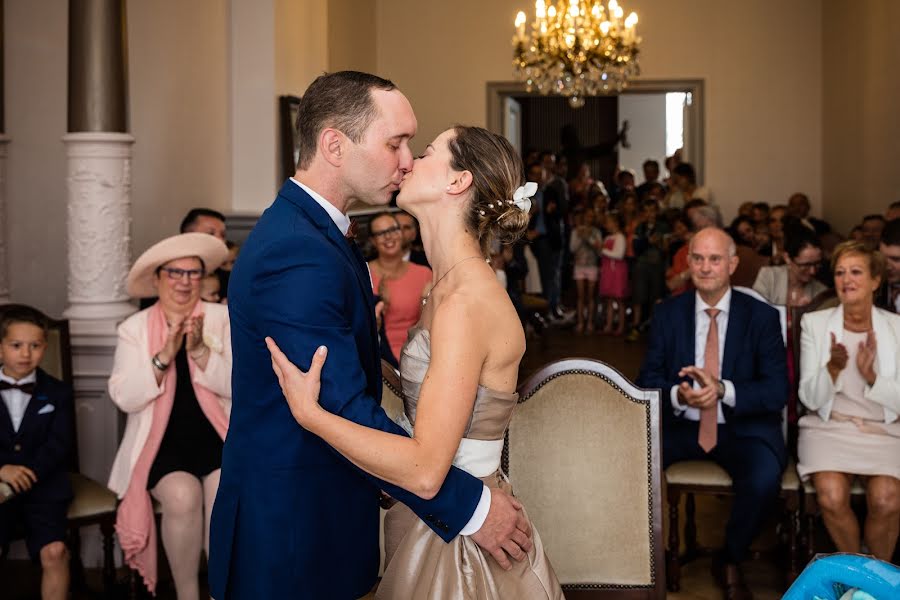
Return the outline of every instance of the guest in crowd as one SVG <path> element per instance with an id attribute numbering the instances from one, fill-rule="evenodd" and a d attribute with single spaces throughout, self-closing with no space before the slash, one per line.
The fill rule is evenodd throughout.
<path id="1" fill-rule="evenodd" d="M 629 269 L 626 258 L 626 240 L 623 230 L 625 224 L 624 217 L 621 213 L 609 212 L 605 220 L 605 227 L 607 234 L 603 242 L 601 254 L 599 294 L 605 303 L 605 325 L 602 331 L 603 335 L 613 335 L 620 336 L 624 334 L 625 326 L 625 304 L 628 296 L 629 274 Z M 617 326 L 614 331 L 614 307 L 617 307 Z"/>
<path id="2" fill-rule="evenodd" d="M 386 337 L 394 360 L 399 360 L 401 350 L 406 341 L 409 329 L 417 323 L 421 314 L 422 302 L 430 289 L 432 280 L 432 272 L 430 268 L 403 259 L 404 251 L 402 240 L 402 229 L 396 217 L 391 213 L 382 213 L 371 220 L 370 233 L 376 252 L 376 257 L 369 262 L 373 291 L 385 303 L 382 315 Z"/>
<path id="3" fill-rule="evenodd" d="M 689 163 L 680 163 L 675 166 L 672 171 L 672 178 L 668 194 L 664 202 L 666 207 L 680 208 L 684 207 L 686 203 L 693 199 L 700 199 L 707 203 L 711 200 L 709 191 L 706 187 L 698 185 L 695 168 Z"/>
<path id="4" fill-rule="evenodd" d="M 600 231 L 595 225 L 595 210 L 589 206 L 578 213 L 575 218 L 575 226 L 571 234 L 569 248 L 574 257 L 574 265 L 573 278 L 577 293 L 576 333 L 584 333 L 594 333 L 594 318 L 596 309 L 595 300 L 597 291 L 598 269 L 599 258 L 602 248 L 602 235 Z"/>
<path id="5" fill-rule="evenodd" d="M 659 181 L 660 171 L 660 166 L 658 161 L 651 159 L 646 159 L 642 165 L 642 167 L 644 178 L 644 182 L 635 189 L 638 196 L 639 200 L 643 200 L 648 191 L 656 184 L 661 185 Z"/>
<path id="6" fill-rule="evenodd" d="M 666 272 L 666 286 L 672 296 L 678 295 L 692 289 L 690 265 L 688 260 L 689 246 L 693 233 L 690 222 L 686 216 L 682 214 L 673 222 L 673 233 L 668 249 L 670 260 L 670 265 Z"/>
<path id="7" fill-rule="evenodd" d="M 225 242 L 228 249 L 228 255 L 225 261 L 219 268 L 219 272 L 225 272 L 230 273 L 232 270 L 240 250 L 240 246 L 235 242 L 227 240 Z"/>
<path id="8" fill-rule="evenodd" d="M 425 267 L 429 266 L 419 235 L 418 223 L 414 217 L 404 211 L 393 213 L 401 228 L 404 252 L 403 259 Z"/>
<path id="9" fill-rule="evenodd" d="M 219 277 L 215 273 L 211 273 L 204 276 L 201 282 L 200 298 L 205 302 L 214 303 L 220 303 L 222 300 L 220 293 L 221 289 L 221 282 Z"/>
<path id="10" fill-rule="evenodd" d="M 776 205 L 769 210 L 767 220 L 757 225 L 761 227 L 765 230 L 765 240 L 759 239 L 757 245 L 757 250 L 760 255 L 768 257 L 770 264 L 775 265 L 784 264 L 784 221 L 787 214 L 787 209 L 782 205 Z"/>
<path id="11" fill-rule="evenodd" d="M 184 217 L 180 226 L 180 232 L 185 233 L 194 232 L 205 233 L 216 237 L 224 242 L 226 239 L 226 232 L 225 217 L 221 212 L 206 208 L 193 208 Z"/>
<path id="12" fill-rule="evenodd" d="M 663 410 L 663 468 L 683 460 L 712 460 L 726 470 L 732 479 L 735 498 L 725 533 L 725 549 L 713 560 L 716 579 L 725 589 L 725 598 L 752 598 L 739 567 L 779 492 L 782 472 L 786 464 L 786 452 L 781 430 L 781 414 L 788 393 L 785 351 L 778 314 L 773 308 L 731 288 L 729 279 L 737 264 L 734 241 L 720 228 L 707 228 L 697 232 L 690 242 L 691 274 L 696 293 L 682 294 L 661 303 L 655 311 L 648 348 L 637 382 L 641 387 L 661 389 L 667 394 Z"/>
<path id="13" fill-rule="evenodd" d="M 649 319 L 654 306 L 664 293 L 666 262 L 664 254 L 664 239 L 669 233 L 669 227 L 667 222 L 659 218 L 659 205 L 655 202 L 651 201 L 644 204 L 641 222 L 637 227 L 632 245 L 635 257 L 634 267 L 632 273 L 632 329 L 627 339 L 629 341 L 638 341 L 645 318 Z"/>
<path id="14" fill-rule="evenodd" d="M 754 221 L 748 217 L 740 215 L 734 219 L 729 227 L 729 233 L 737 245 L 742 245 L 750 247 L 754 246 L 755 236 Z"/>
<path id="15" fill-rule="evenodd" d="M 771 208 L 769 204 L 765 202 L 754 203 L 751 217 L 755 223 L 767 223 L 769 218 Z"/>
<path id="16" fill-rule="evenodd" d="M 559 195 L 559 189 L 547 187 L 548 175 L 540 163 L 535 163 L 527 167 L 527 180 L 538 184 L 538 190 L 532 199 L 533 203 L 532 218 L 526 235 L 530 241 L 530 248 L 538 263 L 542 291 L 549 304 L 549 315 L 551 319 L 559 321 L 564 319 L 560 303 L 564 232 L 565 232 L 564 212 L 566 208 L 563 204 L 566 200 Z"/>
<path id="17" fill-rule="evenodd" d="M 801 224 L 813 230 L 819 236 L 825 235 L 831 231 L 831 226 L 823 220 L 814 217 L 810 215 L 811 205 L 808 197 L 802 193 L 795 193 L 789 198 L 786 211 L 788 215 L 800 220 Z"/>
<path id="18" fill-rule="evenodd" d="M 813 231 L 801 225 L 795 225 L 785 237 L 785 265 L 768 266 L 761 268 L 752 288 L 760 293 L 771 304 L 787 306 L 804 306 L 819 294 L 828 288 L 816 279 L 816 275 L 822 263 L 823 252 L 821 244 Z"/>
<path id="19" fill-rule="evenodd" d="M 884 218 L 887 223 L 896 219 L 900 218 L 900 201 L 891 203 L 885 213 Z"/>
<path id="20" fill-rule="evenodd" d="M 125 432 L 114 461 L 108 486 L 122 499 L 118 510 L 116 528 L 127 563 L 139 572 L 151 593 L 157 584 L 155 523 L 151 496 L 160 504 L 162 515 L 162 540 L 179 600 L 199 599 L 198 576 L 201 550 L 209 551 L 209 519 L 219 482 L 223 446 L 231 405 L 231 340 L 228 310 L 225 306 L 200 300 L 201 282 L 205 274 L 214 272 L 227 257 L 227 247 L 218 237 L 194 232 L 167 238 L 148 249 L 136 260 L 127 277 L 127 292 L 133 297 L 159 296 L 159 302 L 125 320 L 118 328 L 118 339 L 109 386 L 110 397 L 127 416 Z"/>
<path id="21" fill-rule="evenodd" d="M 886 223 L 884 217 L 878 214 L 872 214 L 864 217 L 861 224 L 862 240 L 869 248 L 874 250 L 878 249 L 882 233 Z"/>
<path id="22" fill-rule="evenodd" d="M 880 284 L 885 270 L 885 259 L 867 243 L 848 241 L 837 246 L 833 257 L 834 283 L 840 303 L 839 307 L 805 314 L 801 322 L 801 356 L 799 398 L 811 412 L 799 420 L 798 471 L 802 478 L 812 480 L 825 525 L 839 552 L 861 552 L 860 524 L 850 504 L 850 491 L 854 480 L 858 475 L 866 489 L 867 514 L 862 535 L 869 553 L 882 560 L 891 561 L 900 528 L 900 406 L 900 317 L 873 306 L 873 296 Z"/>
<path id="23" fill-rule="evenodd" d="M 68 597 L 69 575 L 69 554 L 65 544 L 67 528 L 67 511 L 73 495 L 68 473 L 73 461 L 75 423 L 74 418 L 73 391 L 70 385 L 54 378 L 39 367 L 47 346 L 48 319 L 39 310 L 23 305 L 7 305 L 0 308 L 0 449 L 0 479 L 16 494 L 7 500 L 0 494 L 0 549 L 7 546 L 15 529 L 24 523 L 25 543 L 31 559 L 42 566 L 41 597 L 45 600 L 63 600 Z"/>
<path id="24" fill-rule="evenodd" d="M 885 271 L 884 280 L 876 297 L 876 305 L 880 308 L 896 313 L 900 312 L 900 217 L 888 222 L 882 233 L 879 249 L 881 253 L 885 258 Z"/>
<path id="25" fill-rule="evenodd" d="M 747 217 L 752 220 L 753 212 L 753 202 L 746 201 L 742 203 L 739 207 L 738 212 L 738 216 Z"/>

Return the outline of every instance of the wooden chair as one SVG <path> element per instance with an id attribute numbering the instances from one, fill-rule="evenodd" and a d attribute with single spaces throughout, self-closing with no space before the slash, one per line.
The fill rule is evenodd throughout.
<path id="1" fill-rule="evenodd" d="M 665 597 L 662 529 L 659 391 L 638 389 L 614 368 L 595 360 L 571 359 L 549 363 L 519 387 L 520 398 L 505 439 L 501 468 L 510 476 L 516 495 L 524 502 L 568 598 L 661 599 Z"/>
<path id="2" fill-rule="evenodd" d="M 672 465 L 665 470 L 669 523 L 667 561 L 668 591 L 677 592 L 680 588 L 680 566 L 709 551 L 697 543 L 695 495 L 732 496 L 732 479 L 723 468 L 710 461 L 683 461 Z M 782 525 L 782 541 L 787 549 L 787 564 L 786 583 L 790 585 L 799 573 L 798 558 L 799 554 L 801 487 L 794 458 L 790 458 L 782 478 L 780 497 L 784 507 L 784 517 Z M 684 554 L 680 554 L 679 510 L 682 496 L 685 496 L 685 513 L 684 538 L 686 550 Z M 784 306 L 773 306 L 779 313 L 783 339 L 788 344 L 787 314 Z M 739 291 L 765 302 L 761 295 L 749 288 L 734 287 Z M 785 433 L 788 447 L 793 446 L 785 419 Z"/>
<path id="3" fill-rule="evenodd" d="M 104 485 L 93 480 L 80 473 L 77 434 L 75 437 L 70 475 L 74 496 L 73 500 L 69 507 L 68 516 L 70 531 L 70 548 L 72 552 L 72 589 L 85 589 L 84 568 L 80 553 L 80 529 L 85 526 L 98 525 L 102 534 L 103 556 L 102 576 L 105 594 L 109 597 L 113 592 L 115 586 L 114 543 L 117 502 L 116 495 Z M 51 375 L 72 385 L 73 379 L 69 325 L 67 320 L 52 320 L 48 333 L 48 346 L 40 366 Z"/>

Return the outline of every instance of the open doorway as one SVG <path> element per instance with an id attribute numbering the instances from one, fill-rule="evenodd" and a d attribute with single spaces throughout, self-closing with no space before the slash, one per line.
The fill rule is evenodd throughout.
<path id="1" fill-rule="evenodd" d="M 492 82 L 487 84 L 488 128 L 507 137 L 522 154 L 528 149 L 559 151 L 562 147 L 561 132 L 567 125 L 573 127 L 581 145 L 596 149 L 587 162 L 594 177 L 609 185 L 616 166 L 635 171 L 638 183 L 642 180 L 641 167 L 646 158 L 656 160 L 663 166 L 666 157 L 682 148 L 682 160 L 694 164 L 699 181 L 703 182 L 704 162 L 703 131 L 703 82 L 699 80 L 668 80 L 664 81 L 635 81 L 620 95 L 588 98 L 584 107 L 572 110 L 565 98 L 528 93 L 521 82 Z M 617 133 L 627 122 L 628 147 L 614 146 L 606 154 L 600 151 L 605 145 L 615 141 Z"/>

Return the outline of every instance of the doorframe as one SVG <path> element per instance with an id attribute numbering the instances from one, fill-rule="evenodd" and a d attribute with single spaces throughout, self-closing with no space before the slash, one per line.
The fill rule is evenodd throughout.
<path id="1" fill-rule="evenodd" d="M 688 123 L 684 133 L 685 143 L 689 151 L 689 158 L 697 173 L 698 182 L 704 182 L 705 170 L 705 83 L 703 79 L 643 79 L 631 81 L 621 94 L 652 94 L 676 92 L 691 93 L 691 104 L 687 109 L 689 114 Z M 504 98 L 514 96 L 541 96 L 538 92 L 527 92 L 525 82 L 511 81 L 494 81 L 486 83 L 486 93 L 487 129 L 498 134 L 503 134 L 504 112 Z"/>

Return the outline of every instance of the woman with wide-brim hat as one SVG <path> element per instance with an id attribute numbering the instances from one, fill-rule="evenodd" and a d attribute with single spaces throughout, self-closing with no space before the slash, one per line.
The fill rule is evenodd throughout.
<path id="1" fill-rule="evenodd" d="M 179 600 L 199 599 L 198 574 L 202 548 L 208 550 L 209 519 L 218 486 L 223 446 L 231 405 L 231 376 L 232 358 L 227 307 L 200 300 L 202 277 L 218 268 L 229 254 L 224 242 L 204 233 L 186 233 L 162 240 L 143 253 L 134 264 L 127 277 L 127 292 L 134 298 L 158 296 L 158 302 L 128 318 L 119 327 L 113 370 L 109 383 L 110 397 L 128 415 L 125 432 L 112 468 L 108 486 L 121 497 L 116 526 L 127 563 L 141 574 L 147 587 L 154 592 L 157 579 L 155 522 L 151 497 L 160 504 L 162 515 L 162 538 Z"/>

